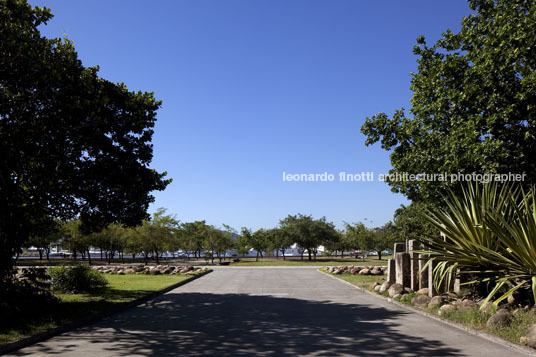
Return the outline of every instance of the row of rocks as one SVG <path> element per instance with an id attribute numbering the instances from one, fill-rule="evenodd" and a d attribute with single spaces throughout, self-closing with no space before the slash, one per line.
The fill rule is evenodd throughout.
<path id="1" fill-rule="evenodd" d="M 332 266 L 324 267 L 324 269 L 330 273 L 335 274 L 349 274 L 358 275 L 384 275 L 386 271 L 387 267 L 375 266 L 356 266 L 350 265 L 352 266 Z"/>
<path id="2" fill-rule="evenodd" d="M 389 296 L 393 298 L 398 298 L 399 296 L 413 292 L 413 290 L 407 287 L 405 288 L 402 284 L 394 283 L 387 281 L 377 282 L 372 285 L 372 287 L 375 291 L 379 293 L 383 293 L 388 292 Z"/>
<path id="3" fill-rule="evenodd" d="M 200 272 L 207 270 L 207 268 L 203 268 L 190 266 L 174 266 L 164 265 L 150 266 L 133 265 L 129 266 L 93 266 L 92 268 L 102 273 L 107 274 L 116 274 L 120 275 L 129 274 L 148 274 L 152 275 L 173 274 L 192 274 Z"/>
<path id="4" fill-rule="evenodd" d="M 492 313 L 494 310 L 493 304 L 489 302 L 479 304 L 471 299 L 465 298 L 466 299 L 459 298 L 456 294 L 452 292 L 432 297 L 429 296 L 428 288 L 424 288 L 414 292 L 418 295 L 411 299 L 411 304 L 417 307 L 431 309 L 438 308 L 438 314 L 443 316 L 456 311 L 464 312 L 471 309 L 478 308 L 483 312 Z M 524 309 L 517 309 L 512 312 L 506 309 L 500 309 L 489 317 L 486 324 L 488 328 L 502 328 L 510 326 L 513 321 L 517 313 Z M 373 289 L 379 293 L 383 293 L 387 291 L 390 297 L 395 299 L 403 295 L 413 293 L 410 288 L 405 288 L 400 284 L 394 284 L 388 281 L 383 282 L 378 282 L 373 285 Z M 532 324 L 528 329 L 525 335 L 520 338 L 520 343 L 536 349 L 536 324 Z M 536 313 L 536 309 L 532 310 Z"/>

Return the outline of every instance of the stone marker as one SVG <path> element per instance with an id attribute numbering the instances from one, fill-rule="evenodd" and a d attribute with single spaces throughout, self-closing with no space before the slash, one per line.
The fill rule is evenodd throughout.
<path id="1" fill-rule="evenodd" d="M 427 262 L 429 258 L 429 255 L 420 255 L 419 266 L 419 272 L 420 272 L 418 276 L 419 283 L 419 287 L 420 289 L 429 287 L 428 282 L 428 268 L 427 268 L 423 270 L 423 269 Z"/>
<path id="2" fill-rule="evenodd" d="M 388 281 L 393 284 L 396 282 L 396 270 L 395 259 L 388 259 L 387 264 L 388 262 L 387 271 L 387 281 Z"/>
<path id="3" fill-rule="evenodd" d="M 410 288 L 415 291 L 420 290 L 419 279 L 419 254 L 412 251 L 419 249 L 418 240 L 408 240 L 408 249 L 410 256 Z"/>
<path id="4" fill-rule="evenodd" d="M 405 243 L 395 243 L 394 246 L 394 250 L 393 254 L 402 253 L 406 251 L 405 248 Z"/>
<path id="5" fill-rule="evenodd" d="M 410 287 L 411 280 L 410 277 L 410 253 L 395 253 L 396 279 L 396 283 L 401 284 L 405 287 Z"/>

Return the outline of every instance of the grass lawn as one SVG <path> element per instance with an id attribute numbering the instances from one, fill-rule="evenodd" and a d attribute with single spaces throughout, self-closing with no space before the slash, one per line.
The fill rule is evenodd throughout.
<path id="1" fill-rule="evenodd" d="M 383 266 L 387 265 L 387 259 L 391 258 L 391 256 L 383 256 L 380 261 L 377 256 L 372 256 L 365 259 L 366 260 L 351 258 L 319 257 L 315 260 L 309 261 L 305 256 L 303 261 L 298 257 L 287 257 L 284 261 L 282 257 L 278 258 L 272 257 L 259 258 L 257 263 L 254 258 L 240 258 L 240 262 L 236 263 L 232 263 L 232 266 L 305 266 L 312 265 L 310 266 L 331 265 L 335 266 L 360 265 L 378 265 Z"/>
<path id="2" fill-rule="evenodd" d="M 349 282 L 364 289 L 371 290 L 372 283 L 379 281 L 385 281 L 385 277 L 381 276 L 352 274 L 333 274 L 321 269 L 325 273 L 336 277 Z"/>
<path id="3" fill-rule="evenodd" d="M 167 275 L 116 275 L 104 274 L 109 283 L 107 287 L 87 293 L 72 294 L 54 293 L 61 301 L 55 312 L 49 312 L 45 311 L 43 315 L 34 321 L 28 322 L 20 322 L 17 327 L 14 327 L 8 330 L 0 331 L 0 345 L 16 341 L 23 338 L 96 313 L 108 311 L 120 304 L 132 301 L 154 291 L 159 290 L 186 279 L 191 276 Z"/>
<path id="4" fill-rule="evenodd" d="M 514 314 L 514 319 L 509 327 L 492 328 L 488 327 L 486 325 L 488 319 L 493 313 L 479 311 L 479 308 L 471 308 L 462 312 L 458 311 L 448 312 L 443 318 L 456 322 L 475 329 L 483 330 L 487 332 L 501 337 L 511 342 L 519 344 L 520 342 L 520 338 L 525 335 L 529 326 L 536 323 L 536 315 L 533 311 L 517 310 Z M 438 309 L 426 309 L 430 312 L 437 313 Z"/>
<path id="5" fill-rule="evenodd" d="M 501 337 L 511 342 L 519 344 L 520 338 L 526 334 L 527 330 L 532 324 L 536 324 L 536 312 L 529 310 L 528 311 L 520 309 L 514 312 L 515 317 L 512 323 L 509 327 L 495 328 L 490 328 L 486 326 L 487 321 L 493 313 L 481 311 L 477 308 L 469 308 L 462 311 L 457 310 L 440 316 L 441 318 L 456 322 L 471 328 L 482 330 Z M 382 294 L 377 293 L 371 288 L 374 282 L 382 280 L 379 276 L 366 276 L 347 274 L 332 274 L 326 271 L 322 270 L 323 272 L 349 282 L 355 285 L 373 292 L 379 295 L 388 296 L 387 292 Z M 415 293 L 404 295 L 396 301 L 406 304 L 411 305 L 411 299 L 417 295 Z M 426 308 L 424 310 L 434 314 L 438 314 L 439 308 L 430 309 Z"/>

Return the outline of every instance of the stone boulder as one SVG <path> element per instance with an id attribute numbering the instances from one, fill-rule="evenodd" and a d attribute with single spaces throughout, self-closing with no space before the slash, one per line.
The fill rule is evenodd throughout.
<path id="1" fill-rule="evenodd" d="M 393 283 L 389 282 L 390 281 L 386 281 L 382 283 L 379 290 L 380 293 L 384 293 L 386 291 L 391 287 Z"/>
<path id="2" fill-rule="evenodd" d="M 370 273 L 372 275 L 383 275 L 383 271 L 381 269 L 375 268 L 371 270 Z"/>
<path id="3" fill-rule="evenodd" d="M 532 324 L 528 329 L 526 335 L 524 336 L 525 338 L 525 342 L 529 347 L 536 348 L 536 324 Z"/>
<path id="4" fill-rule="evenodd" d="M 431 298 L 427 295 L 419 295 L 414 298 L 411 301 L 413 305 L 420 307 L 427 307 L 430 302 Z"/>
<path id="5" fill-rule="evenodd" d="M 445 304 L 447 305 L 442 305 L 439 309 L 438 314 L 440 315 L 444 315 L 454 311 L 456 311 L 456 306 L 449 304 Z"/>
<path id="6" fill-rule="evenodd" d="M 174 272 L 175 268 L 173 267 L 169 267 L 165 268 L 162 272 L 164 274 L 172 274 L 170 273 Z"/>
<path id="7" fill-rule="evenodd" d="M 502 310 L 503 311 L 499 311 L 490 317 L 487 322 L 487 326 L 490 327 L 506 327 L 510 325 L 513 319 L 513 315 L 510 313 L 506 311 Z"/>
<path id="8" fill-rule="evenodd" d="M 467 310 L 474 308 L 479 308 L 479 305 L 475 302 L 471 300 L 467 299 L 462 300 L 464 301 L 459 301 L 459 300 L 455 302 L 457 309 L 462 311 Z"/>
<path id="9" fill-rule="evenodd" d="M 443 296 L 433 296 L 435 297 L 431 298 L 430 302 L 428 305 L 429 308 L 438 308 L 442 306 L 446 302 Z"/>
<path id="10" fill-rule="evenodd" d="M 421 295 L 428 295 L 429 293 L 429 289 L 427 288 L 423 288 L 419 289 L 416 293 L 416 294 Z"/>
<path id="11" fill-rule="evenodd" d="M 365 269 L 360 270 L 358 274 L 361 275 L 368 275 L 370 274 L 370 270 L 367 268 L 363 268 Z"/>
<path id="12" fill-rule="evenodd" d="M 395 295 L 399 295 L 405 293 L 404 288 L 402 284 L 394 283 L 396 284 L 391 285 L 388 290 L 389 296 L 389 297 L 393 298 Z"/>

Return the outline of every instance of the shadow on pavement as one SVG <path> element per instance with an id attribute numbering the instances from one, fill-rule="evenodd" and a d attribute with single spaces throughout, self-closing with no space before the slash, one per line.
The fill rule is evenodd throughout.
<path id="1" fill-rule="evenodd" d="M 407 313 L 367 305 L 343 304 L 267 296 L 240 294 L 169 293 L 154 300 L 147 305 L 137 307 L 76 331 L 75 335 L 55 337 L 54 350 L 37 343 L 40 352 L 59 355 L 75 352 L 84 345 L 89 344 L 91 349 L 100 349 L 101 354 L 126 356 L 137 355 L 167 356 L 178 355 L 230 355 L 237 356 L 262 355 L 266 356 L 293 355 L 308 355 L 405 356 L 460 356 L 460 351 L 444 345 L 440 341 L 416 337 L 394 330 L 401 327 L 396 318 Z M 22 350 L 13 355 L 24 355 Z"/>

